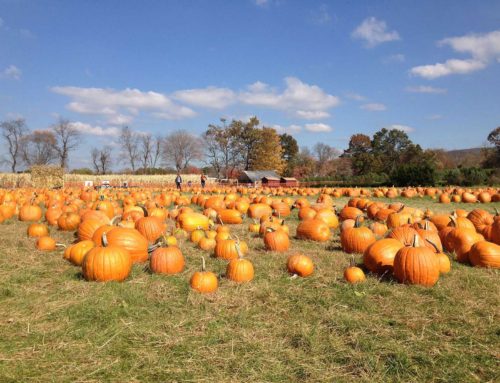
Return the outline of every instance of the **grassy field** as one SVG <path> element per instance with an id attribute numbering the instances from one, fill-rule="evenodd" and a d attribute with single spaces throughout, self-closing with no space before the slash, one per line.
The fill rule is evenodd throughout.
<path id="1" fill-rule="evenodd" d="M 249 259 L 255 264 L 256 276 L 253 282 L 240 286 L 221 277 L 218 292 L 204 296 L 189 290 L 188 281 L 192 273 L 200 267 L 200 251 L 187 242 L 180 243 L 186 259 L 186 271 L 176 276 L 167 277 L 148 274 L 144 265 L 136 265 L 130 278 L 124 283 L 90 283 L 82 280 L 78 269 L 62 259 L 62 252 L 42 253 L 35 250 L 33 241 L 26 238 L 26 224 L 10 220 L 0 226 L 0 382 L 351 382 L 499 382 L 500 375 L 500 271 L 476 269 L 453 262 L 451 273 L 441 277 L 434 289 L 402 285 L 370 275 L 366 283 L 354 286 L 343 283 L 342 272 L 349 263 L 349 256 L 339 251 L 338 232 L 331 243 L 322 244 L 292 239 L 291 251 L 287 254 L 265 253 L 261 239 L 251 237 L 245 227 L 231 229 L 248 242 L 250 247 Z M 285 271 L 286 256 L 299 250 L 315 259 L 316 271 L 309 279 L 291 278 Z M 429 199 L 404 200 L 410 206 L 429 207 L 435 211 L 448 211 L 455 207 L 473 209 L 471 205 L 440 205 Z M 227 263 L 210 257 L 207 269 L 223 274 Z M 62 242 L 71 243 L 72 236 L 52 229 L 52 234 Z M 288 221 L 293 235 L 298 221 L 295 214 Z M 481 206 L 491 211 L 500 203 Z M 347 201 L 338 199 L 337 205 L 342 206 Z"/>

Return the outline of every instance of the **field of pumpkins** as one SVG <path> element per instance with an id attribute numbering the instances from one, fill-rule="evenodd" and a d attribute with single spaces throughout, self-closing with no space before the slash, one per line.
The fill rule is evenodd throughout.
<path id="1" fill-rule="evenodd" d="M 292 381 L 305 373 L 311 380 L 333 379 L 343 375 L 374 381 L 407 380 L 413 374 L 426 381 L 426 366 L 436 355 L 417 368 L 410 361 L 430 347 L 439 347 L 441 336 L 429 341 L 431 334 L 423 335 L 414 350 L 405 344 L 418 331 L 440 324 L 459 338 L 463 329 L 455 327 L 458 312 L 440 311 L 441 305 L 455 305 L 457 311 L 467 307 L 469 325 L 490 317 L 480 330 L 486 363 L 479 372 L 474 357 L 446 373 L 446 377 L 463 377 L 464 369 L 476 369 L 474 374 L 484 381 L 493 376 L 498 352 L 498 321 L 500 250 L 500 193 L 499 189 L 418 188 L 345 189 L 212 187 L 203 190 L 196 187 L 185 190 L 143 188 L 92 190 L 74 188 L 58 190 L 34 189 L 0 190 L 1 271 L 1 315 L 8 323 L 24 323 L 14 315 L 34 315 L 30 325 L 36 327 L 38 318 L 53 323 L 42 311 L 77 305 L 73 297 L 102 303 L 103 296 L 109 301 L 82 327 L 92 329 L 113 310 L 127 311 L 108 320 L 121 331 L 103 335 L 102 344 L 83 345 L 77 342 L 84 352 L 97 352 L 128 332 L 127 317 L 166 309 L 173 321 L 163 332 L 173 336 L 176 332 L 195 349 L 190 374 L 167 370 L 154 376 L 175 380 L 198 379 L 208 367 L 193 366 L 208 355 L 201 347 L 211 342 L 189 341 L 189 331 L 206 334 L 226 315 L 227 328 L 237 332 L 240 346 L 253 344 L 246 331 L 254 332 L 260 343 L 255 352 L 266 349 L 270 359 L 259 360 L 263 369 L 279 354 L 284 365 L 277 380 Z M 362 360 L 370 352 L 350 343 L 350 336 L 358 342 L 366 335 L 355 332 L 348 318 L 357 323 L 374 323 L 373 338 L 393 339 L 379 350 L 384 355 L 395 347 L 400 370 L 387 372 L 386 356 L 377 361 Z M 88 380 L 105 380 L 133 357 L 119 357 L 115 365 L 105 368 L 112 358 L 108 353 Z M 319 357 L 333 346 L 346 351 L 356 363 L 326 362 Z M 298 326 L 291 332 L 300 344 L 281 344 L 288 321 Z M 67 324 L 64 334 L 78 322 L 79 310 L 61 313 Z M 309 353 L 316 359 L 298 372 L 288 368 Z M 326 332 L 329 325 L 338 329 L 337 347 L 331 335 L 311 335 L 312 327 Z M 410 329 L 382 334 L 381 325 L 393 322 Z M 0 349 L 0 357 L 10 359 L 19 357 L 15 348 Z M 472 351 L 463 345 L 441 353 L 448 356 Z M 23 374 L 0 369 L 0 375 L 17 381 Z M 153 328 L 161 328 L 158 316 L 142 316 Z M 154 360 L 181 362 L 178 358 L 163 360 L 154 349 Z M 45 353 L 34 365 L 50 364 Z M 139 366 L 137 380 L 150 376 Z M 235 355 L 233 337 L 233 351 L 223 348 L 222 355 Z M 22 302 L 22 297 L 38 297 L 31 303 Z M 256 324 L 247 325 L 244 316 L 249 315 Z M 243 375 L 250 379 L 258 377 L 249 370 Z M 221 368 L 227 373 L 231 368 L 221 361 Z M 469 305 L 481 306 L 471 315 Z M 3 341 L 18 343 L 17 335 Z M 307 337 L 310 346 L 300 348 Z M 190 317 L 198 318 L 198 324 L 191 323 Z M 228 347 L 225 335 L 221 342 Z M 240 358 L 247 354 L 239 349 Z M 233 324 L 234 315 L 241 318 Z M 149 331 L 146 337 L 155 338 Z"/>

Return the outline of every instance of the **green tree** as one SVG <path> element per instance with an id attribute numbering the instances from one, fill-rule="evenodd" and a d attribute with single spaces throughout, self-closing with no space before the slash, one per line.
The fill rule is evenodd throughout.
<path id="1" fill-rule="evenodd" d="M 346 149 L 342 155 L 342 157 L 350 158 L 351 162 L 352 170 L 355 175 L 364 175 L 378 170 L 378 163 L 375 163 L 373 154 L 372 153 L 372 143 L 369 136 L 362 134 L 356 134 L 351 136 L 348 149 Z"/>
<path id="2" fill-rule="evenodd" d="M 400 160 L 401 154 L 405 152 L 409 148 L 412 143 L 407 134 L 401 130 L 395 129 L 389 130 L 384 128 L 374 134 L 372 141 L 372 152 L 375 157 L 378 158 L 381 165 L 381 171 L 390 174 L 397 166 Z"/>
<path id="3" fill-rule="evenodd" d="M 280 134 L 280 143 L 283 150 L 282 158 L 285 162 L 285 166 L 284 175 L 289 176 L 293 175 L 293 170 L 296 165 L 297 160 L 297 156 L 299 152 L 298 144 L 294 137 L 286 133 Z"/>
<path id="4" fill-rule="evenodd" d="M 258 137 L 255 143 L 255 145 L 250 155 L 250 162 L 251 170 L 275 170 L 280 174 L 282 173 L 285 167 L 285 162 L 282 157 L 282 152 L 283 152 L 280 141 L 280 137 L 277 133 L 275 129 L 264 127 L 258 130 Z"/>

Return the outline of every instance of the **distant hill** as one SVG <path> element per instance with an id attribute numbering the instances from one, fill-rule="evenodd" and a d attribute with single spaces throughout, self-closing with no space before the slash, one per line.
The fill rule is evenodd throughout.
<path id="1" fill-rule="evenodd" d="M 445 152 L 449 159 L 457 166 L 461 165 L 465 167 L 480 166 L 481 162 L 483 159 L 483 155 L 482 148 L 472 148 L 468 149 L 452 150 Z"/>

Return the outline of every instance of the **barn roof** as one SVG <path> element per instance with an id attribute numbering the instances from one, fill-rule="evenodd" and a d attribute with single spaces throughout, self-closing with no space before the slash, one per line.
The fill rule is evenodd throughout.
<path id="1" fill-rule="evenodd" d="M 276 177 L 264 176 L 266 177 L 262 177 L 262 179 L 265 179 L 269 181 L 280 181 L 280 178 Z"/>
<path id="2" fill-rule="evenodd" d="M 240 180 L 246 180 L 252 182 L 256 182 L 260 181 L 265 177 L 269 179 L 278 179 L 279 181 L 280 176 L 273 170 L 263 170 L 261 171 L 243 171 L 241 177 L 240 175 Z"/>
<path id="3" fill-rule="evenodd" d="M 292 177 L 281 177 L 281 180 L 290 181 L 297 181 L 297 179 Z"/>

